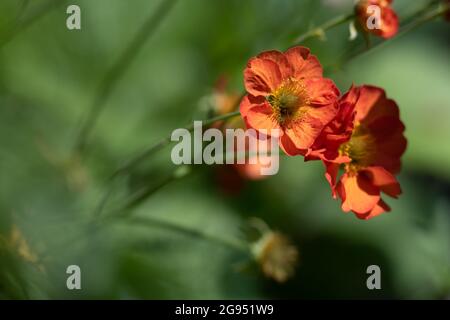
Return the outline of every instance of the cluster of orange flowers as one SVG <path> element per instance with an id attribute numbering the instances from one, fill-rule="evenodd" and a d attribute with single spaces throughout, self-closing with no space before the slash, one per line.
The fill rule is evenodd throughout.
<path id="1" fill-rule="evenodd" d="M 399 110 L 396 102 L 388 98 L 382 88 L 369 85 L 353 86 L 343 96 L 332 80 L 323 77 L 323 69 L 316 56 L 312 55 L 307 47 L 296 46 L 283 53 L 275 50 L 262 52 L 257 56 L 250 59 L 244 71 L 244 80 L 247 93 L 240 103 L 240 112 L 247 128 L 251 128 L 262 133 L 275 129 L 279 129 L 279 146 L 289 156 L 303 156 L 305 161 L 318 160 L 323 161 L 326 171 L 325 176 L 330 185 L 333 197 L 342 199 L 342 208 L 345 212 L 352 211 L 360 219 L 369 219 L 391 209 L 381 198 L 381 193 L 397 198 L 402 192 L 395 175 L 400 171 L 401 163 L 400 159 L 406 148 L 407 142 L 404 136 L 404 126 L 399 117 Z M 387 39 L 397 35 L 399 28 L 398 16 L 391 7 L 393 0 L 359 0 L 355 6 L 355 22 L 361 31 Z M 259 163 L 236 166 L 238 173 L 246 179 L 259 179 Z M 379 8 L 377 28 L 369 28 L 367 23 L 372 17 L 371 5 Z M 228 96 L 230 106 L 235 105 L 231 101 L 239 98 Z M 234 122 L 233 126 L 241 127 L 245 124 Z M 219 103 L 220 109 L 224 109 L 224 103 Z M 450 1 L 442 1 L 448 6 Z M 450 10 L 444 16 L 448 18 Z"/>
<path id="2" fill-rule="evenodd" d="M 321 64 L 308 48 L 296 46 L 283 53 L 278 51 L 266 51 L 251 59 L 244 72 L 244 78 L 247 94 L 240 103 L 240 112 L 248 128 L 252 128 L 258 131 L 279 129 L 279 144 L 286 154 L 291 156 L 302 155 L 307 160 L 322 160 L 326 169 L 326 177 L 332 190 L 333 197 L 341 199 L 343 211 L 353 211 L 359 218 L 369 219 L 391 209 L 381 198 L 381 192 L 396 198 L 401 192 L 400 186 L 395 177 L 400 168 L 400 158 L 406 147 L 406 140 L 403 134 L 404 126 L 399 117 L 399 109 L 394 101 L 387 98 L 383 89 L 367 85 L 351 87 L 343 96 L 331 79 L 324 78 Z M 339 175 L 339 168 L 343 168 L 343 174 Z"/>
<path id="3" fill-rule="evenodd" d="M 330 185 L 333 197 L 342 199 L 342 209 L 347 212 L 352 210 L 360 219 L 368 219 L 390 210 L 389 206 L 381 199 L 381 192 L 395 198 L 401 194 L 400 186 L 395 177 L 401 166 L 400 159 L 406 148 L 406 140 L 403 134 L 404 126 L 399 117 L 399 109 L 394 101 L 387 98 L 383 89 L 367 85 L 351 87 L 343 96 L 332 80 L 323 77 L 323 69 L 317 57 L 311 54 L 308 48 L 298 46 L 288 49 L 285 53 L 273 50 L 263 52 L 250 59 L 244 71 L 246 94 L 240 104 L 241 119 L 234 120 L 226 126 L 252 128 L 258 131 L 279 129 L 279 146 L 289 156 L 304 156 L 306 161 L 320 160 L 324 163 L 326 171 L 325 176 Z M 399 25 L 397 15 L 391 7 L 392 0 L 361 0 L 355 6 L 355 18 L 360 30 L 385 38 L 393 37 L 398 31 Z M 231 111 L 240 96 L 225 94 L 225 90 L 222 86 L 216 90 L 218 112 L 223 114 Z M 259 163 L 253 164 L 234 165 L 236 173 L 246 179 L 260 179 Z M 372 5 L 377 5 L 380 10 L 380 23 L 378 29 L 367 29 L 366 22 L 369 17 L 368 8 Z M 225 176 L 230 176 L 230 170 Z"/>

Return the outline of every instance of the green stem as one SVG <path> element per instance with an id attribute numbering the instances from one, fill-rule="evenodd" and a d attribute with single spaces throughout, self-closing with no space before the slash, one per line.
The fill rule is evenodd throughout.
<path id="1" fill-rule="evenodd" d="M 167 136 L 155 144 L 151 146 L 127 161 L 114 172 L 110 180 L 111 185 L 107 192 L 103 196 L 99 202 L 93 216 L 100 216 L 109 198 L 113 192 L 114 185 L 113 184 L 116 178 L 125 173 L 140 163 L 154 153 L 163 148 L 171 142 L 171 136 Z M 179 173 L 177 176 L 177 170 L 175 170 L 173 174 L 164 180 L 160 185 L 144 190 L 142 190 L 140 195 L 135 195 L 135 199 L 133 199 L 121 209 L 129 209 L 135 206 L 144 200 L 149 196 L 160 189 L 165 185 L 172 181 L 175 178 L 180 178 Z M 230 113 L 211 118 L 202 122 L 202 128 L 218 121 L 226 120 L 239 115 L 240 111 L 236 111 Z M 191 125 L 184 128 L 190 132 L 195 128 Z"/>
<path id="2" fill-rule="evenodd" d="M 412 22 L 407 25 L 401 30 L 397 36 L 398 37 L 403 35 L 413 30 L 414 30 L 420 26 L 437 18 L 444 14 L 448 9 L 443 5 L 442 5 L 438 8 L 423 15 L 418 19 Z M 422 13 L 424 12 L 419 12 Z"/>
<path id="3" fill-rule="evenodd" d="M 171 143 L 171 135 L 167 136 L 156 143 L 130 159 L 127 161 L 114 172 L 113 177 L 121 174 L 126 172 L 140 163 L 148 157 L 154 153 L 160 150 Z M 240 115 L 240 111 L 236 111 L 229 113 L 208 119 L 202 122 L 202 127 L 208 126 L 218 121 L 226 120 Z M 184 128 L 190 132 L 194 130 L 193 124 Z"/>
<path id="4" fill-rule="evenodd" d="M 22 21 L 17 21 L 12 28 L 3 35 L 0 39 L 0 48 L 5 45 L 21 32 L 29 27 L 52 10 L 62 4 L 65 1 L 50 0 L 26 17 L 24 17 Z M 28 1 L 23 2 L 21 10 L 23 10 L 28 5 Z"/>
<path id="5" fill-rule="evenodd" d="M 430 8 L 442 2 L 442 0 L 431 0 L 431 1 L 423 5 L 422 8 L 417 10 L 414 14 L 410 15 L 404 19 L 404 24 L 408 24 L 409 23 L 416 18 L 428 12 Z"/>
<path id="6" fill-rule="evenodd" d="M 101 199 L 94 213 L 94 216 L 100 216 L 109 198 L 113 192 L 114 184 L 115 179 L 124 173 L 125 173 L 159 150 L 171 143 L 171 136 L 169 135 L 130 159 L 127 161 L 114 172 L 110 180 L 111 186 Z M 177 179 L 181 178 L 179 170 L 175 170 L 172 174 L 155 187 L 150 187 L 142 190 L 131 199 L 122 209 L 123 210 L 131 209 L 170 182 L 176 178 Z M 202 128 L 210 125 L 216 122 L 226 120 L 241 114 L 238 110 L 227 114 L 221 115 L 205 120 L 202 124 Z M 195 128 L 192 124 L 184 128 L 190 132 Z"/>
<path id="7" fill-rule="evenodd" d="M 135 224 L 140 226 L 159 227 L 199 238 L 208 240 L 226 247 L 245 252 L 250 254 L 250 249 L 247 243 L 236 238 L 231 238 L 221 237 L 172 222 L 166 221 L 153 217 L 132 217 L 129 219 L 125 220 L 127 224 Z M 46 252 L 42 252 L 39 256 L 41 261 L 47 261 L 59 253 L 60 250 L 64 251 L 66 248 L 74 243 L 80 244 L 83 246 L 87 245 L 93 241 L 93 237 L 97 235 L 99 230 L 112 225 L 115 223 L 124 223 L 123 216 L 119 215 L 109 215 L 102 218 L 97 217 L 84 222 L 78 231 Z"/>
<path id="8" fill-rule="evenodd" d="M 419 10 L 413 17 L 419 17 L 400 29 L 399 33 L 394 37 L 387 40 L 381 41 L 367 49 L 361 50 L 351 55 L 345 59 L 344 64 L 354 59 L 365 55 L 375 49 L 380 48 L 387 45 L 396 39 L 414 30 L 424 24 L 431 21 L 444 14 L 447 10 L 445 6 L 440 6 L 440 7 L 427 13 L 423 14 L 424 9 Z M 429 8 L 431 4 L 435 4 L 433 0 L 427 7 Z"/>
<path id="9" fill-rule="evenodd" d="M 178 178 L 174 172 L 165 178 L 156 185 L 142 188 L 132 195 L 128 201 L 118 210 L 121 214 L 131 212 L 131 210 L 141 203 L 150 196 L 162 188 L 166 185 Z"/>
<path id="10" fill-rule="evenodd" d="M 128 212 L 144 201 L 149 197 L 174 180 L 181 179 L 189 175 L 192 171 L 192 169 L 186 169 L 190 167 L 186 165 L 175 170 L 167 177 L 155 186 L 146 187 L 140 190 L 130 197 L 130 199 L 116 212 Z M 238 158 L 243 157 L 256 157 L 260 154 L 256 151 L 233 151 L 229 152 L 223 152 L 224 159 L 231 155 L 237 156 Z M 107 200 L 112 192 L 112 187 L 105 195 L 101 201 L 97 211 L 95 215 L 99 216 L 104 207 Z M 285 156 L 285 152 L 278 155 L 284 157 Z"/>
<path id="11" fill-rule="evenodd" d="M 26 11 L 29 5 L 31 0 L 22 0 L 21 2 L 17 16 L 15 18 L 15 23 L 19 22 L 21 18 L 22 18 Z"/>
<path id="12" fill-rule="evenodd" d="M 122 77 L 145 43 L 155 32 L 160 24 L 168 14 L 177 0 L 161 0 L 159 7 L 153 12 L 143 24 L 135 35 L 131 42 L 126 48 L 115 64 L 107 72 L 101 83 L 83 124 L 75 142 L 75 153 L 83 152 L 88 138 L 99 117 L 105 106 L 106 101 L 110 95 L 113 89 Z"/>
<path id="13" fill-rule="evenodd" d="M 342 15 L 330 20 L 319 26 L 309 30 L 303 34 L 299 36 L 293 41 L 293 45 L 297 45 L 313 37 L 320 37 L 324 35 L 326 31 L 337 26 L 345 23 L 353 19 L 354 18 L 354 14 L 350 14 L 348 15 Z"/>
<path id="14" fill-rule="evenodd" d="M 216 234 L 207 233 L 203 231 L 198 230 L 185 226 L 171 222 L 151 217 L 145 216 L 147 217 L 134 217 L 126 222 L 132 224 L 137 224 L 141 226 L 160 227 L 178 232 L 184 233 L 184 234 L 202 239 L 206 239 L 229 248 L 235 249 L 242 252 L 250 253 L 250 249 L 248 245 L 244 242 L 240 240 L 233 238 L 229 238 L 221 237 Z"/>

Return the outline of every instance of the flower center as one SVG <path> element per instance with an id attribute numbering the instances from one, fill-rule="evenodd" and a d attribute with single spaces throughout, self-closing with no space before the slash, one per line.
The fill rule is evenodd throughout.
<path id="1" fill-rule="evenodd" d="M 305 86 L 300 80 L 293 78 L 288 78 L 275 90 L 266 98 L 272 107 L 276 119 L 281 125 L 299 117 L 302 112 L 302 107 L 309 105 L 309 100 Z"/>
<path id="2" fill-rule="evenodd" d="M 340 146 L 339 151 L 340 155 L 345 155 L 351 158 L 351 162 L 346 164 L 345 168 L 347 172 L 355 172 L 359 170 L 372 164 L 374 157 L 376 153 L 376 145 L 374 137 L 365 129 L 363 127 L 358 125 L 355 128 L 351 137 L 349 141 Z"/>

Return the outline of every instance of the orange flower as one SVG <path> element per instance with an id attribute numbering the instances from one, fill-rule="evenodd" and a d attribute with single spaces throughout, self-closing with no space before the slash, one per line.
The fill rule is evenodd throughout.
<path id="1" fill-rule="evenodd" d="M 386 39 L 390 38 L 396 35 L 399 27 L 399 23 L 397 15 L 391 6 L 392 0 L 360 0 L 356 5 L 355 9 L 355 13 L 360 26 L 367 32 L 368 32 Z M 379 20 L 381 21 L 372 21 L 370 20 L 377 17 L 376 11 L 370 10 L 369 6 L 376 6 L 380 9 Z M 368 25 L 373 23 L 375 28 L 369 28 Z"/>
<path id="2" fill-rule="evenodd" d="M 263 52 L 256 57 L 250 59 L 244 72 L 245 86 L 248 93 L 241 102 L 240 111 L 248 127 L 258 131 L 265 130 L 280 129 L 279 144 L 288 155 L 304 154 L 312 144 L 325 126 L 335 117 L 337 110 L 337 100 L 340 92 L 331 80 L 322 77 L 322 68 L 317 58 L 306 48 L 297 46 L 290 49 L 283 53 L 275 50 Z"/>
<path id="3" fill-rule="evenodd" d="M 400 157 L 405 151 L 407 142 L 403 134 L 404 126 L 399 117 L 399 110 L 397 105 L 394 101 L 387 98 L 383 89 L 377 87 L 364 85 L 360 87 L 353 87 L 339 100 L 339 111 L 336 117 L 323 131 L 314 144 L 311 151 L 306 155 L 306 160 L 321 158 L 326 166 L 326 177 L 332 188 L 333 198 L 339 196 L 342 200 L 342 208 L 345 212 L 352 210 L 360 219 L 369 219 L 391 209 L 381 198 L 381 192 L 395 198 L 401 194 L 400 186 L 394 175 L 399 172 L 401 165 Z M 345 169 L 342 175 L 338 180 L 338 173 L 341 166 Z"/>

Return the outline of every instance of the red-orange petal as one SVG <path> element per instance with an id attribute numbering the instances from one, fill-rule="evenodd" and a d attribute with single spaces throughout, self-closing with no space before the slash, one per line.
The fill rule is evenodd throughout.
<path id="1" fill-rule="evenodd" d="M 381 199 L 379 201 L 373 209 L 367 213 L 363 214 L 356 214 L 357 217 L 361 219 L 368 220 L 375 217 L 380 215 L 383 213 L 388 212 L 391 210 L 389 206 Z"/>
<path id="2" fill-rule="evenodd" d="M 247 112 L 246 117 L 246 121 L 249 126 L 257 131 L 266 130 L 266 134 L 270 134 L 270 130 L 280 129 L 279 124 L 273 116 L 273 111 L 271 106 L 267 102 L 263 102 L 265 103 L 255 106 L 251 107 Z"/>
<path id="3" fill-rule="evenodd" d="M 311 79 L 306 79 L 305 84 L 311 105 L 316 106 L 335 104 L 340 94 L 339 90 L 331 79 L 323 78 L 315 78 Z M 334 107 L 337 108 L 337 105 Z"/>
<path id="4" fill-rule="evenodd" d="M 386 98 L 385 91 L 381 88 L 369 85 L 364 85 L 359 87 L 360 95 L 355 107 L 356 114 L 355 119 L 358 122 L 367 117 L 368 114 L 379 100 L 383 100 Z"/>
<path id="5" fill-rule="evenodd" d="M 296 147 L 298 149 L 302 150 L 303 153 L 307 152 L 307 149 L 311 147 L 311 146 L 317 138 L 324 126 L 323 122 L 319 119 L 312 116 L 306 111 L 305 114 L 299 119 L 290 124 L 289 128 L 284 128 L 284 132 L 290 139 Z"/>
<path id="6" fill-rule="evenodd" d="M 342 199 L 342 209 L 347 212 L 351 211 L 362 214 L 369 212 L 374 208 L 380 199 L 380 193 L 379 188 L 373 185 L 369 179 L 362 175 L 358 174 L 351 175 L 347 174 L 344 174 L 339 182 L 340 186 L 338 189 L 340 191 L 340 195 Z"/>
<path id="7" fill-rule="evenodd" d="M 306 160 L 311 160 L 319 158 L 328 161 L 344 163 L 352 160 L 347 157 L 344 158 L 339 156 L 338 150 L 341 145 L 350 139 L 353 130 L 354 114 L 355 114 L 354 110 L 355 104 L 359 96 L 359 88 L 352 86 L 348 92 L 341 98 L 337 104 L 338 107 L 336 115 L 328 125 L 323 130 L 312 147 Z"/>
<path id="8" fill-rule="evenodd" d="M 267 96 L 268 94 L 279 86 L 282 80 L 282 75 L 277 63 L 271 60 L 265 59 L 256 58 L 252 58 L 248 63 L 247 67 L 244 71 L 244 77 L 245 87 L 248 93 L 254 96 Z"/>
<path id="9" fill-rule="evenodd" d="M 269 50 L 271 51 L 266 51 L 259 54 L 257 57 L 261 59 L 271 60 L 277 64 L 281 73 L 282 80 L 292 76 L 294 74 L 294 70 L 292 66 L 289 62 L 285 55 L 281 52 L 276 50 Z"/>
<path id="10" fill-rule="evenodd" d="M 255 97 L 251 95 L 245 95 L 240 104 L 240 112 L 243 118 L 247 117 L 248 112 L 251 108 L 259 105 L 263 105 L 266 101 L 264 97 L 258 96 L 260 97 Z"/>
<path id="11" fill-rule="evenodd" d="M 376 157 L 374 161 L 374 165 L 383 167 L 387 170 L 394 174 L 400 171 L 401 163 L 400 156 L 405 152 L 407 145 L 407 141 L 404 136 L 402 131 L 398 131 L 387 139 L 379 141 L 377 141 L 377 151 Z"/>
<path id="12" fill-rule="evenodd" d="M 326 179 L 330 185 L 332 192 L 333 199 L 334 198 L 336 198 L 336 190 L 337 176 L 339 172 L 339 164 L 325 161 L 322 163 L 324 163 L 326 170 L 325 175 Z"/>
<path id="13" fill-rule="evenodd" d="M 374 120 L 370 123 L 367 126 L 371 133 L 375 138 L 381 142 L 390 139 L 394 135 L 398 133 L 403 133 L 404 129 L 405 129 L 404 125 L 398 117 L 388 116 L 380 117 Z"/>
<path id="14" fill-rule="evenodd" d="M 392 197 L 396 198 L 402 193 L 400 185 L 394 176 L 388 171 L 382 167 L 368 167 L 362 171 L 369 176 L 368 177 L 374 185 L 378 187 L 385 193 Z"/>
<path id="15" fill-rule="evenodd" d="M 293 156 L 297 155 L 302 154 L 306 151 L 296 147 L 296 146 L 289 136 L 286 134 L 282 134 L 280 137 L 279 143 L 282 150 L 289 156 Z"/>
<path id="16" fill-rule="evenodd" d="M 354 86 L 352 83 L 352 85 L 348 91 L 344 94 L 340 100 L 340 103 L 345 105 L 346 104 L 355 105 L 359 98 L 360 94 L 360 87 Z"/>
<path id="17" fill-rule="evenodd" d="M 308 78 L 323 77 L 323 70 L 321 65 L 317 57 L 311 54 L 309 49 L 305 47 L 300 46 L 296 46 L 289 49 L 284 53 L 287 59 L 293 68 L 294 70 L 294 76 L 297 78 Z"/>
<path id="18" fill-rule="evenodd" d="M 399 110 L 397 104 L 392 99 L 387 99 L 384 89 L 374 86 L 366 85 L 360 86 L 360 95 L 355 107 L 356 113 L 355 120 L 358 122 L 363 122 L 367 124 L 381 117 L 390 116 L 399 118 Z"/>

